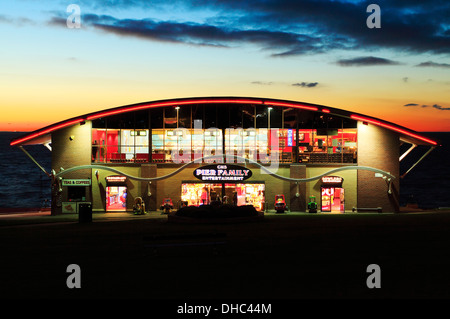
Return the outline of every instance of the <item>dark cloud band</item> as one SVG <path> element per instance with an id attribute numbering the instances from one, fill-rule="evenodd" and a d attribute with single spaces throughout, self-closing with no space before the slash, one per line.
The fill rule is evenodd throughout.
<path id="1" fill-rule="evenodd" d="M 368 57 L 360 57 L 349 59 L 342 59 L 337 61 L 337 64 L 341 66 L 371 66 L 378 65 L 376 66 L 385 65 L 397 65 L 401 63 L 394 61 L 388 59 L 370 56 Z"/>
<path id="2" fill-rule="evenodd" d="M 210 17 L 200 22 L 158 21 L 150 19 L 120 19 L 112 16 L 89 14 L 83 15 L 82 22 L 102 31 L 123 36 L 131 36 L 150 40 L 224 47 L 248 43 L 256 45 L 265 50 L 271 50 L 271 56 L 280 57 L 327 52 L 337 49 L 344 50 L 365 50 L 369 52 L 375 49 L 390 49 L 413 53 L 427 53 L 450 54 L 450 2 L 441 0 L 419 1 L 394 1 L 380 0 L 376 2 L 381 8 L 382 28 L 372 29 L 367 27 L 366 20 L 369 15 L 366 10 L 370 1 L 324 0 L 254 0 L 250 1 L 232 0 L 225 1 L 213 0 L 178 0 L 173 3 L 161 0 L 148 1 L 140 0 L 96 0 L 92 1 L 80 0 L 83 8 L 87 7 L 98 11 L 103 9 L 123 15 L 120 10 L 146 9 L 151 7 L 158 8 L 178 8 L 188 16 L 190 12 L 211 12 Z M 392 61 L 363 61 L 344 62 L 340 65 L 393 65 Z M 447 67 L 444 63 L 438 67 Z"/>
<path id="3" fill-rule="evenodd" d="M 435 109 L 442 110 L 442 111 L 446 111 L 450 110 L 450 107 L 444 107 L 440 105 L 436 104 L 433 104 L 431 107 Z M 422 105 L 415 103 L 409 103 L 404 105 L 405 107 L 416 106 L 421 106 L 423 108 L 427 108 L 430 106 L 428 105 Z"/>
<path id="4" fill-rule="evenodd" d="M 293 86 L 309 88 L 316 87 L 318 84 L 318 82 L 302 82 L 300 83 L 295 83 L 291 85 Z"/>

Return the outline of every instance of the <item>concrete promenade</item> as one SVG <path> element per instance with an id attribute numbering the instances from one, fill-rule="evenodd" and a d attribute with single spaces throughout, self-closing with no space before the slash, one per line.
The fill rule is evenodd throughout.
<path id="1" fill-rule="evenodd" d="M 0 212 L 0 249 L 2 256 L 0 266 L 0 297 L 16 299 L 76 298 L 93 299 L 215 299 L 378 299 L 382 298 L 445 299 L 450 298 L 450 210 L 421 211 L 416 210 L 397 214 L 389 213 L 310 214 L 304 213 L 267 214 L 262 221 L 231 224 L 183 224 L 169 223 L 166 216 L 156 211 L 142 216 L 129 213 L 94 213 L 92 223 L 79 223 L 77 214 L 51 216 L 49 212 L 30 211 Z M 162 247 L 156 253 L 145 246 L 145 238 L 157 235 L 203 234 L 212 232 L 226 234 L 226 243 L 216 251 L 207 246 Z M 70 264 L 78 264 L 81 269 L 82 289 L 69 289 L 65 283 L 69 274 L 65 271 Z M 381 268 L 381 289 L 369 289 L 366 282 L 369 274 L 366 267 L 375 263 Z"/>

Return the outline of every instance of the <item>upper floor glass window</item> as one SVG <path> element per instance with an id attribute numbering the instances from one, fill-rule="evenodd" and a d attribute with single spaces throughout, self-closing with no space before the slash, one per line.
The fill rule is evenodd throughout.
<path id="1" fill-rule="evenodd" d="M 148 141 L 149 130 L 145 129 L 138 130 L 122 129 L 92 129 L 92 161 L 95 162 L 149 162 L 149 145 Z"/>
<path id="2" fill-rule="evenodd" d="M 248 105 L 192 105 L 177 107 L 159 108 L 128 113 L 94 120 L 92 124 L 92 162 L 134 162 L 179 163 L 214 155 L 223 157 L 224 162 L 242 162 L 244 158 L 263 163 L 276 160 L 280 163 L 355 163 L 357 159 L 357 134 L 356 121 L 349 119 L 296 109 Z M 220 127 L 209 126 L 214 124 Z"/>

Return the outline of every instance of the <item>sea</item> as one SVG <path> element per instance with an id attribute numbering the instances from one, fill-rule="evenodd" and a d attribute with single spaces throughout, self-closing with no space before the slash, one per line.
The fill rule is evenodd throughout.
<path id="1" fill-rule="evenodd" d="M 51 198 L 50 187 L 50 179 L 18 146 L 9 146 L 10 140 L 24 134 L 23 132 L 0 132 L 0 208 L 39 208 L 48 206 Z M 432 132 L 423 134 L 439 142 L 441 146 L 437 147 L 406 175 L 400 179 L 400 205 L 417 204 L 419 208 L 428 209 L 450 207 L 450 132 Z M 23 147 L 47 172 L 51 172 L 51 151 L 42 145 L 30 145 Z M 400 162 L 400 174 L 404 173 L 421 158 L 430 147 L 418 146 Z M 402 145 L 400 149 L 401 153 L 407 150 L 410 145 Z"/>

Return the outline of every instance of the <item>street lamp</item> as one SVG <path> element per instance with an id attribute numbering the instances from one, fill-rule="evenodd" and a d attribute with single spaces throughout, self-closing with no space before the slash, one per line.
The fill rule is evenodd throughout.
<path id="1" fill-rule="evenodd" d="M 271 140 L 270 123 L 270 115 L 272 108 L 273 107 L 268 107 L 268 153 L 271 148 Z"/>
<path id="2" fill-rule="evenodd" d="M 179 111 L 180 107 L 178 106 L 175 107 L 175 108 L 177 112 L 177 130 L 179 125 L 179 123 L 178 125 L 179 119 Z"/>
<path id="3" fill-rule="evenodd" d="M 268 128 L 270 131 L 270 112 L 272 109 L 272 107 L 268 107 Z"/>

